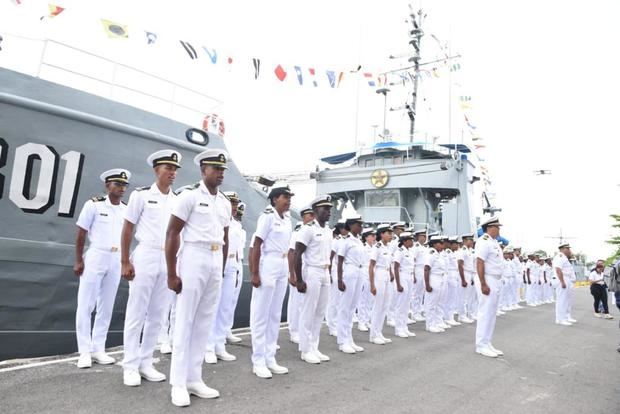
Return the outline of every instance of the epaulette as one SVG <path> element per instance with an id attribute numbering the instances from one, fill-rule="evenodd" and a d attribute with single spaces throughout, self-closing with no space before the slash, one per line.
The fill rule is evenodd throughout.
<path id="1" fill-rule="evenodd" d="M 445 249 L 445 252 L 448 253 L 452 253 L 451 249 L 447 248 L 449 249 Z"/>
<path id="2" fill-rule="evenodd" d="M 126 204 L 128 203 L 123 200 L 121 200 L 121 203 L 124 205 L 128 205 Z"/>
<path id="3" fill-rule="evenodd" d="M 461 250 L 466 251 L 467 251 L 467 247 L 463 246 L 461 249 Z"/>
<path id="4" fill-rule="evenodd" d="M 263 211 L 264 214 L 270 214 L 274 212 L 275 211 L 273 207 L 271 206 L 267 206 Z"/>
<path id="5" fill-rule="evenodd" d="M 433 254 L 437 251 L 433 248 L 430 248 L 429 251 L 430 254 Z"/>
<path id="6" fill-rule="evenodd" d="M 422 245 L 418 242 L 415 242 L 414 247 L 419 247 Z"/>
<path id="7" fill-rule="evenodd" d="M 178 195 L 184 191 L 189 190 L 194 190 L 200 187 L 200 181 L 193 184 L 183 186 L 178 189 L 174 192 L 176 194 L 174 195 Z"/>
<path id="8" fill-rule="evenodd" d="M 488 240 L 489 238 L 488 234 L 484 234 L 482 237 L 483 240 Z"/>
<path id="9" fill-rule="evenodd" d="M 139 191 L 150 190 L 151 186 L 143 186 L 141 187 L 137 187 L 136 186 L 135 191 Z"/>
<path id="10" fill-rule="evenodd" d="M 377 243 L 375 245 L 376 248 L 380 248 L 381 246 L 381 242 Z"/>
<path id="11" fill-rule="evenodd" d="M 90 198 L 90 201 L 97 202 L 101 202 L 106 200 L 106 196 L 92 196 L 94 197 Z"/>
<path id="12" fill-rule="evenodd" d="M 399 250 L 402 251 L 405 249 L 401 246 L 400 248 L 399 246 Z"/>

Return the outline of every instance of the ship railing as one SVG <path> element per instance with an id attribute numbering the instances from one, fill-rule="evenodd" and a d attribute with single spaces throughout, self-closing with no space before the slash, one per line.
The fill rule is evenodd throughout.
<path id="1" fill-rule="evenodd" d="M 24 60 L 20 56 L 11 64 L 1 65 L 7 68 L 90 93 L 192 125 L 201 125 L 205 115 L 211 113 L 222 105 L 222 101 L 204 92 L 178 82 L 173 81 L 130 65 L 118 62 L 96 53 L 53 39 L 37 39 L 14 35 L 9 35 L 31 48 L 36 45 L 40 54 L 36 62 L 30 61 L 31 66 L 24 64 Z"/>

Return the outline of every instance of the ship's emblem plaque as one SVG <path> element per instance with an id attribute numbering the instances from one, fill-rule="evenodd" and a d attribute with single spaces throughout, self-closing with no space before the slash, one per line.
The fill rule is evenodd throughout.
<path id="1" fill-rule="evenodd" d="M 382 169 L 378 169 L 380 170 L 375 170 L 371 175 L 371 183 L 377 188 L 382 188 L 387 185 L 389 179 L 389 175 L 387 171 Z"/>

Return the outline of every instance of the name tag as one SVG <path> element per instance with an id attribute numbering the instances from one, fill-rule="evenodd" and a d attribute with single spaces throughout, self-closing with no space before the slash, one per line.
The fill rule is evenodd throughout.
<path id="1" fill-rule="evenodd" d="M 99 213 L 99 215 L 104 217 L 108 217 L 108 214 L 106 213 Z"/>
<path id="2" fill-rule="evenodd" d="M 159 203 L 155 200 L 148 200 L 147 203 L 150 204 L 156 204 Z"/>

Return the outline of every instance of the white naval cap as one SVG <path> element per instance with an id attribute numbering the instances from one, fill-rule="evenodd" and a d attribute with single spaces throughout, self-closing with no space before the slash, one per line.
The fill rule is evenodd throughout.
<path id="1" fill-rule="evenodd" d="M 354 216 L 349 217 L 345 219 L 344 218 L 345 225 L 350 225 L 356 223 L 364 224 L 363 223 L 363 219 L 361 215 L 356 215 Z"/>
<path id="2" fill-rule="evenodd" d="M 154 168 L 160 165 L 169 164 L 177 167 L 177 169 L 181 167 L 180 163 L 183 156 L 178 152 L 174 150 L 168 149 L 157 151 L 152 154 L 148 156 L 146 160 L 148 165 Z"/>
<path id="3" fill-rule="evenodd" d="M 506 246 L 503 251 L 505 253 L 513 253 L 514 251 L 514 249 L 510 246 Z"/>
<path id="4" fill-rule="evenodd" d="M 375 234 L 376 232 L 374 228 L 372 227 L 367 227 L 362 230 L 362 236 L 365 236 L 371 234 Z"/>
<path id="5" fill-rule="evenodd" d="M 402 232 L 399 236 L 399 240 L 402 242 L 406 240 L 410 240 L 413 239 L 413 234 L 410 232 Z"/>
<path id="6" fill-rule="evenodd" d="M 237 193 L 233 191 L 224 191 L 223 193 L 226 198 L 232 203 L 239 203 L 240 199 Z"/>
<path id="7" fill-rule="evenodd" d="M 383 224 L 378 225 L 376 229 L 376 232 L 378 235 L 384 232 L 391 232 L 393 231 L 391 226 L 387 223 L 383 223 Z"/>
<path id="8" fill-rule="evenodd" d="M 393 222 L 392 227 L 393 229 L 398 228 L 404 228 L 406 227 L 406 223 L 403 221 L 399 221 L 394 223 Z"/>
<path id="9" fill-rule="evenodd" d="M 307 214 L 314 214 L 312 207 L 310 205 L 306 205 L 308 206 L 304 206 L 300 211 L 300 214 L 302 217 Z"/>
<path id="10" fill-rule="evenodd" d="M 317 197 L 311 202 L 311 206 L 313 209 L 317 207 L 332 207 L 332 199 L 331 195 L 322 195 Z"/>
<path id="11" fill-rule="evenodd" d="M 112 182 L 118 182 L 128 184 L 131 177 L 131 173 L 125 169 L 118 168 L 114 169 L 111 169 L 102 173 L 100 176 L 101 181 L 105 183 Z"/>
<path id="12" fill-rule="evenodd" d="M 568 243 L 561 243 L 558 247 L 559 251 L 560 250 L 564 248 L 571 248 L 570 244 Z"/>
<path id="13" fill-rule="evenodd" d="M 481 223 L 481 227 L 488 226 L 502 226 L 502 224 L 500 224 L 499 217 L 497 216 L 493 216 Z"/>
<path id="14" fill-rule="evenodd" d="M 279 197 L 281 195 L 287 195 L 290 197 L 294 196 L 294 193 L 293 193 L 288 185 L 282 185 L 280 186 L 272 187 L 268 195 L 268 197 L 270 200 L 275 197 Z"/>
<path id="15" fill-rule="evenodd" d="M 226 169 L 228 169 L 227 163 L 228 159 L 228 154 L 225 150 L 221 149 L 208 149 L 199 154 L 194 157 L 194 163 L 199 166 L 206 165 L 210 165 Z"/>
<path id="16" fill-rule="evenodd" d="M 459 238 L 457 235 L 453 235 L 448 237 L 448 241 L 452 243 L 457 243 Z"/>
<path id="17" fill-rule="evenodd" d="M 469 239 L 467 238 L 474 239 L 474 233 L 465 233 L 467 234 L 463 234 L 460 236 L 462 240 Z"/>
<path id="18" fill-rule="evenodd" d="M 427 227 L 422 227 L 418 229 L 413 231 L 413 234 L 416 235 L 424 234 L 428 231 Z"/>
<path id="19" fill-rule="evenodd" d="M 437 233 L 434 233 L 430 235 L 429 240 L 429 244 L 431 245 L 435 243 L 439 243 L 444 241 L 444 237 Z"/>

